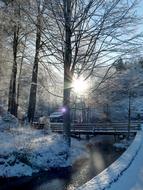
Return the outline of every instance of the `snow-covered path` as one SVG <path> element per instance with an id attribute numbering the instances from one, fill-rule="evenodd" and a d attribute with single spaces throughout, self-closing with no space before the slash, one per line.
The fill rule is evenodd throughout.
<path id="1" fill-rule="evenodd" d="M 143 141 L 140 149 L 140 150 L 132 163 L 129 168 L 125 171 L 124 172 L 122 176 L 120 176 L 120 178 L 114 183 L 113 183 L 109 189 L 110 190 L 143 190 Z"/>

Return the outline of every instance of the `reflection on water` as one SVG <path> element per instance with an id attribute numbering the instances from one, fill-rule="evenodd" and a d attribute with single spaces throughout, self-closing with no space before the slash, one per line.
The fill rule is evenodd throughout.
<path id="1" fill-rule="evenodd" d="M 81 159 L 74 164 L 73 167 L 67 170 L 55 172 L 49 172 L 45 174 L 40 175 L 40 177 L 33 178 L 29 183 L 23 184 L 19 187 L 13 189 L 16 190 L 73 190 L 74 188 L 79 186 L 83 184 L 98 174 L 102 171 L 120 156 L 123 151 L 120 151 L 116 152 L 114 147 L 112 145 L 110 141 L 110 143 L 106 142 L 102 143 L 99 143 L 95 145 L 88 147 L 90 157 L 85 159 L 85 158 Z"/>

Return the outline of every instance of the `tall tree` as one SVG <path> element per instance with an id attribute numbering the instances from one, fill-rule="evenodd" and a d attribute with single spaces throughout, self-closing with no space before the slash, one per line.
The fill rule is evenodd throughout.
<path id="1" fill-rule="evenodd" d="M 13 61 L 11 77 L 10 82 L 9 90 L 8 105 L 8 111 L 12 114 L 16 116 L 17 116 L 17 109 L 16 92 L 16 87 L 17 71 L 17 60 L 18 48 L 19 42 L 20 26 L 19 20 L 20 16 L 20 5 L 14 2 L 12 2 L 12 7 L 14 12 L 13 29 Z"/>
<path id="2" fill-rule="evenodd" d="M 36 25 L 35 23 L 36 29 L 36 41 L 35 54 L 33 68 L 32 72 L 32 76 L 30 92 L 29 100 L 28 111 L 28 121 L 31 122 L 33 121 L 35 112 L 36 104 L 37 85 L 38 69 L 39 59 L 41 47 L 41 43 L 42 29 L 42 23 L 43 23 L 42 21 L 44 9 L 45 9 L 44 3 L 43 1 L 41 6 L 41 1 L 37 1 L 37 10 Z"/>
<path id="3" fill-rule="evenodd" d="M 20 65 L 19 70 L 17 82 L 17 93 L 16 97 L 17 105 L 17 111 L 18 111 L 20 100 L 20 96 L 21 82 L 20 84 L 22 76 L 23 64 L 25 56 L 26 45 L 27 39 L 27 34 L 24 34 L 23 51 L 22 49 L 21 56 Z"/>
<path id="4" fill-rule="evenodd" d="M 135 21 L 133 12 L 132 11 L 135 5 L 136 1 L 130 2 L 132 1 L 110 0 L 112 1 L 100 0 L 73 0 L 75 1 L 67 0 L 61 1 L 49 1 L 49 12 L 54 24 L 54 28 L 53 32 L 49 33 L 47 37 L 51 46 L 54 51 L 53 55 L 58 63 L 59 59 L 62 64 L 63 62 L 64 76 L 63 106 L 65 107 L 64 118 L 64 134 L 67 144 L 70 145 L 70 95 L 72 86 L 72 82 L 73 78 L 79 76 L 83 76 L 85 80 L 91 76 L 96 70 L 106 66 L 110 64 L 112 59 L 114 60 L 123 54 L 128 54 L 132 44 L 132 50 L 136 48 L 133 43 L 134 39 L 134 36 L 129 36 L 128 33 L 131 34 L 132 30 L 131 26 Z"/>
<path id="5" fill-rule="evenodd" d="M 71 0 L 65 0 L 64 3 L 64 14 L 65 26 L 64 24 L 65 30 L 65 38 L 64 55 L 64 84 L 63 97 L 64 97 L 63 101 L 63 105 L 65 109 L 64 116 L 64 133 L 65 139 L 68 145 L 70 145 L 70 109 L 70 96 L 71 86 L 73 74 L 71 70 L 72 58 L 72 53 L 71 40 L 72 36 L 71 27 L 71 16 L 72 12 L 71 7 Z"/>

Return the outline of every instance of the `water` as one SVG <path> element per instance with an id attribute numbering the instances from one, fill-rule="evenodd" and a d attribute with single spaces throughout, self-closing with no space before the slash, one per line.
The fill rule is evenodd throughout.
<path id="1" fill-rule="evenodd" d="M 116 151 L 112 144 L 113 143 L 110 139 L 110 141 L 106 141 L 98 143 L 92 146 L 88 146 L 88 149 L 90 157 L 87 159 L 88 158 L 83 158 L 78 161 L 74 164 L 72 168 L 64 169 L 66 170 L 52 171 L 41 174 L 42 175 L 33 178 L 29 182 L 22 184 L 17 185 L 19 186 L 12 188 L 11 186 L 10 190 L 14 189 L 15 190 L 73 190 L 74 188 L 79 186 L 83 184 L 89 180 L 94 177 L 102 171 L 112 163 L 120 156 L 123 151 Z"/>

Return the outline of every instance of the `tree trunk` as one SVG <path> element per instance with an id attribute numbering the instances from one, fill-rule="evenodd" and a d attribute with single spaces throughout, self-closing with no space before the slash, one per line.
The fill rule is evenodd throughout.
<path id="1" fill-rule="evenodd" d="M 36 42 L 36 49 L 34 63 L 32 73 L 32 78 L 30 92 L 29 100 L 28 113 L 28 120 L 29 122 L 33 122 L 35 111 L 36 105 L 36 101 L 37 87 L 37 83 L 38 71 L 39 55 L 40 50 L 41 38 L 41 17 L 40 12 L 37 17 L 37 25 Z"/>
<path id="2" fill-rule="evenodd" d="M 17 98 L 16 96 L 17 102 L 17 112 L 18 110 L 19 104 L 20 90 L 20 83 L 22 70 L 23 62 L 23 56 L 21 61 L 19 74 L 17 84 Z"/>
<path id="3" fill-rule="evenodd" d="M 13 48 L 13 61 L 12 72 L 10 82 L 9 90 L 8 105 L 8 111 L 15 116 L 17 116 L 17 109 L 16 94 L 16 85 L 17 69 L 17 54 L 18 48 L 19 30 L 19 26 L 15 25 L 14 30 Z"/>
<path id="4" fill-rule="evenodd" d="M 65 140 L 69 147 L 71 143 L 70 140 L 70 133 L 71 125 L 70 110 L 70 93 L 71 89 L 70 88 L 66 88 L 65 89 L 66 85 L 64 85 L 64 94 L 63 105 L 66 111 L 64 112 L 64 116 L 63 120 L 64 118 L 64 123 L 63 128 L 64 126 L 63 130 L 64 128 L 64 136 Z M 66 83 L 67 82 L 63 83 L 66 84 Z"/>
<path id="5" fill-rule="evenodd" d="M 20 66 L 19 74 L 17 84 L 17 99 L 16 97 L 17 103 L 17 112 L 18 110 L 19 104 L 20 90 L 20 83 L 21 77 L 23 66 L 24 55 L 26 46 L 27 36 L 25 36 L 24 47 L 22 54 L 22 56 Z"/>
<path id="6" fill-rule="evenodd" d="M 70 95 L 72 79 L 72 75 L 73 75 L 70 70 L 72 59 L 71 39 L 72 34 L 71 33 L 71 0 L 65 0 L 64 3 L 64 9 L 65 27 L 65 40 L 64 57 L 64 84 L 63 101 L 63 106 L 64 106 L 66 110 L 64 113 L 64 134 L 65 140 L 68 146 L 70 146 L 71 143 L 70 136 L 71 123 L 70 120 Z"/>

